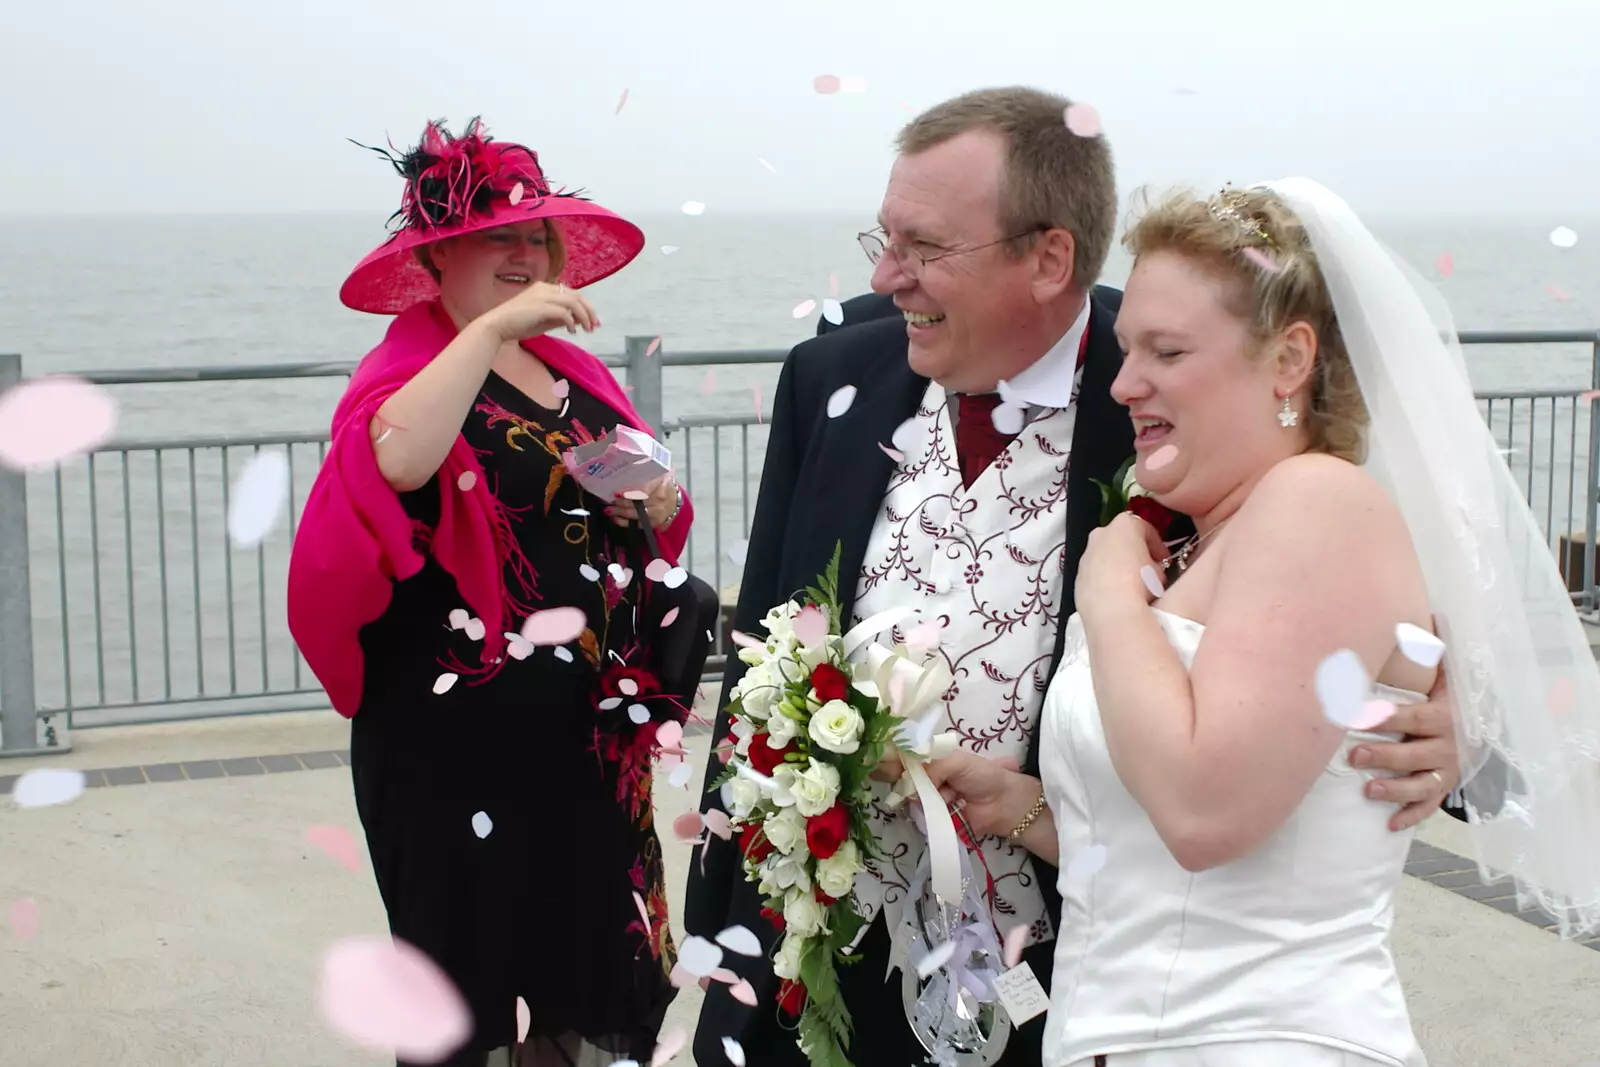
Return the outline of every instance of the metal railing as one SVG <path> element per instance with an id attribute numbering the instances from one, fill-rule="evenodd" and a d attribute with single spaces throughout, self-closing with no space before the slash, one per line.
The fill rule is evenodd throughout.
<path id="1" fill-rule="evenodd" d="M 0 755 L 59 747 L 56 715 L 73 727 L 326 707 L 325 697 L 289 636 L 284 610 L 288 554 L 304 499 L 326 452 L 326 433 L 121 438 L 52 470 L 23 475 L 0 467 Z M 1587 345 L 1589 388 L 1480 391 L 1480 407 L 1568 575 L 1576 605 L 1590 617 L 1600 608 L 1595 556 L 1597 505 L 1600 501 L 1600 427 L 1590 390 L 1600 390 L 1600 334 L 1595 331 L 1474 331 L 1460 335 L 1464 345 Z M 735 591 L 766 444 L 765 418 L 754 407 L 749 414 L 664 417 L 663 369 L 782 363 L 786 350 L 682 352 L 651 348 L 651 337 L 629 337 L 625 353 L 605 360 L 625 373 L 633 401 L 646 421 L 663 429 L 698 515 L 687 549 L 690 567 L 731 600 Z M 289 517 L 257 547 L 243 549 L 229 541 L 227 521 L 231 484 L 246 461 L 264 449 L 283 449 L 290 463 Z M 107 386 L 348 376 L 354 362 L 87 372 L 78 377 Z M 0 354 L 0 392 L 21 379 L 20 356 Z M 715 655 L 707 671 L 721 671 L 721 655 Z"/>

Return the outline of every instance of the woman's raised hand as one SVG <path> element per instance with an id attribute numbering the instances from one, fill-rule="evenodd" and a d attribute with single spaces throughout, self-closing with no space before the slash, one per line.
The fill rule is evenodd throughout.
<path id="1" fill-rule="evenodd" d="M 570 334 L 580 329 L 591 333 L 600 323 L 594 309 L 585 298 L 564 286 L 536 281 L 508 300 L 483 314 L 478 320 L 503 342 L 513 342 L 541 335 L 564 326 Z"/>

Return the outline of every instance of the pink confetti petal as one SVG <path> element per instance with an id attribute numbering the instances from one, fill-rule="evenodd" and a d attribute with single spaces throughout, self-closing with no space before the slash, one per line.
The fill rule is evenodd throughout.
<path id="1" fill-rule="evenodd" d="M 577 639 L 585 630 L 587 623 L 583 610 L 575 607 L 562 607 L 536 612 L 529 616 L 521 628 L 520 635 L 532 645 L 562 645 Z"/>
<path id="2" fill-rule="evenodd" d="M 675 837 L 681 842 L 691 842 L 698 841 L 703 830 L 703 820 L 699 812 L 688 812 L 674 819 L 672 826 Z"/>
<path id="3" fill-rule="evenodd" d="M 858 93 L 866 91 L 867 87 L 867 82 L 864 78 L 856 76 L 845 76 L 840 79 L 840 90 L 847 93 Z"/>
<path id="4" fill-rule="evenodd" d="M 526 659 L 534 652 L 534 646 L 519 634 L 505 633 L 504 636 L 508 643 L 508 653 L 514 660 L 521 661 Z"/>
<path id="5" fill-rule="evenodd" d="M 636 890 L 632 895 L 638 911 L 647 930 L 650 928 L 650 921 L 643 898 Z"/>
<path id="6" fill-rule="evenodd" d="M 460 491 L 465 492 L 470 492 L 477 484 L 478 479 L 475 472 L 469 470 L 461 473 L 457 480 L 457 485 Z"/>
<path id="7" fill-rule="evenodd" d="M 743 648 L 764 648 L 764 642 L 740 631 L 736 630 L 729 630 L 729 636 L 733 643 Z"/>
<path id="8" fill-rule="evenodd" d="M 618 685 L 619 692 L 626 696 L 636 696 L 638 693 L 638 684 L 634 679 L 625 677 L 619 680 Z"/>
<path id="9" fill-rule="evenodd" d="M 351 871 L 358 874 L 362 872 L 363 866 L 361 849 L 350 832 L 343 827 L 335 825 L 314 825 L 307 828 L 305 832 L 306 840 Z"/>
<path id="10" fill-rule="evenodd" d="M 758 426 L 762 424 L 763 420 L 762 401 L 760 387 L 757 385 L 752 385 L 752 391 L 754 402 L 755 412 Z"/>
<path id="11" fill-rule="evenodd" d="M 1175 460 L 1179 454 L 1176 446 L 1169 444 L 1158 449 L 1145 459 L 1144 464 L 1146 471 L 1155 472 L 1165 467 Z"/>
<path id="12" fill-rule="evenodd" d="M 516 1013 L 517 1039 L 518 1043 L 525 1042 L 531 1025 L 531 1012 L 524 998 L 520 996 L 517 998 Z"/>
<path id="13" fill-rule="evenodd" d="M 1084 138 L 1098 137 L 1102 132 L 1101 120 L 1095 108 L 1086 103 L 1076 103 L 1068 106 L 1063 113 L 1066 126 L 1074 135 Z"/>
<path id="14" fill-rule="evenodd" d="M 511 205 L 515 206 L 519 204 L 523 198 L 524 194 L 524 186 L 522 182 L 517 182 L 509 193 L 508 200 Z"/>
<path id="15" fill-rule="evenodd" d="M 738 975 L 734 972 L 726 968 L 718 967 L 705 977 L 711 981 L 718 982 L 730 986 L 735 984 L 740 980 Z"/>
<path id="16" fill-rule="evenodd" d="M 669 984 L 678 989 L 687 989 L 696 985 L 700 980 L 684 968 L 681 963 L 675 963 L 669 974 Z"/>
<path id="17" fill-rule="evenodd" d="M 661 582 L 672 569 L 672 564 L 665 559 L 657 558 L 650 561 L 645 570 L 645 577 L 649 580 L 655 582 Z"/>
<path id="18" fill-rule="evenodd" d="M 477 618 L 470 618 L 462 629 L 465 636 L 472 641 L 481 641 L 485 637 L 486 627 L 482 620 Z"/>
<path id="19" fill-rule="evenodd" d="M 684 1047 L 687 1041 L 687 1036 L 684 1030 L 680 1028 L 675 1029 L 661 1036 L 651 1060 L 651 1067 L 661 1067 L 679 1053 Z"/>
<path id="20" fill-rule="evenodd" d="M 0 464 L 24 471 L 51 466 L 75 455 L 89 452 L 110 438 L 118 422 L 118 404 L 108 392 L 80 379 L 62 376 L 22 382 L 0 395 Z"/>
<path id="21" fill-rule="evenodd" d="M 448 616 L 448 624 L 452 630 L 460 630 L 464 628 L 472 617 L 468 611 L 462 608 L 458 608 L 451 611 Z"/>
<path id="22" fill-rule="evenodd" d="M 645 351 L 644 355 L 647 358 L 653 355 L 660 349 L 662 341 L 661 337 L 657 336 L 651 340 Z"/>
<path id="23" fill-rule="evenodd" d="M 702 384 L 700 392 L 702 396 L 709 396 L 715 391 L 716 385 L 715 370 L 708 370 Z"/>
<path id="24" fill-rule="evenodd" d="M 8 921 L 13 936 L 19 941 L 30 941 L 37 933 L 40 921 L 40 910 L 36 900 L 31 898 L 20 898 L 12 902 L 8 910 Z"/>
<path id="25" fill-rule="evenodd" d="M 732 985 L 729 990 L 732 997 L 739 1002 L 751 1007 L 756 1007 L 758 1003 L 757 995 L 749 981 L 742 980 Z"/>
<path id="26" fill-rule="evenodd" d="M 564 379 L 558 379 L 553 382 L 552 388 L 552 392 L 555 397 L 559 399 L 568 399 L 570 392 L 570 384 L 568 380 Z"/>
<path id="27" fill-rule="evenodd" d="M 625 87 L 622 91 L 616 106 L 614 114 L 619 114 L 627 102 L 629 95 L 629 89 Z"/>
<path id="28" fill-rule="evenodd" d="M 825 74 L 816 76 L 813 80 L 813 88 L 818 94 L 829 95 L 839 92 L 841 88 L 841 80 L 837 75 Z"/>
<path id="29" fill-rule="evenodd" d="M 905 462 L 905 454 L 880 442 L 878 446 L 883 453 L 896 463 L 900 464 Z"/>
<path id="30" fill-rule="evenodd" d="M 1563 716 L 1571 711 L 1575 702 L 1575 686 L 1573 680 L 1569 677 L 1560 677 L 1551 684 L 1548 695 L 1548 703 L 1552 713 L 1558 716 Z"/>
<path id="31" fill-rule="evenodd" d="M 1552 284 L 1546 286 L 1547 292 L 1554 298 L 1561 301 L 1568 301 L 1572 299 L 1569 293 L 1559 287 Z"/>
<path id="32" fill-rule="evenodd" d="M 656 742 L 664 753 L 682 755 L 683 728 L 680 724 L 674 721 L 669 720 L 660 724 L 656 734 Z"/>
<path id="33" fill-rule="evenodd" d="M 663 615 L 660 624 L 662 628 L 670 627 L 679 617 L 680 608 L 674 607 Z"/>
<path id="34" fill-rule="evenodd" d="M 649 500 L 649 495 L 647 491 L 636 489 L 624 491 L 622 497 L 626 500 L 643 502 Z"/>
<path id="35" fill-rule="evenodd" d="M 819 648 L 828 638 L 828 621 L 826 616 L 819 608 L 809 605 L 796 614 L 792 624 L 795 635 L 805 648 Z"/>
<path id="36" fill-rule="evenodd" d="M 830 273 L 828 283 L 829 293 L 831 297 L 837 299 L 840 291 L 839 280 L 837 274 Z"/>
<path id="37" fill-rule="evenodd" d="M 1350 724 L 1352 729 L 1361 730 L 1372 730 L 1390 718 L 1396 711 L 1395 705 L 1391 702 L 1379 699 L 1372 699 L 1363 702 L 1361 714 Z"/>
<path id="38" fill-rule="evenodd" d="M 724 840 L 730 840 L 732 831 L 729 817 L 726 812 L 716 809 L 705 811 L 702 817 L 706 828 L 710 833 Z"/>
<path id="39" fill-rule="evenodd" d="M 1435 265 L 1436 269 L 1441 276 L 1446 277 L 1450 277 L 1454 271 L 1453 255 L 1449 252 L 1443 252 L 1436 258 Z"/>
<path id="40" fill-rule="evenodd" d="M 359 1046 L 423 1063 L 439 1063 L 460 1048 L 472 1033 L 472 1021 L 466 1002 L 438 966 L 421 951 L 403 941 L 383 937 L 349 938 L 334 945 L 323 959 L 321 979 L 321 1006 L 325 1018 L 334 1029 Z"/>
<path id="41" fill-rule="evenodd" d="M 1261 269 L 1270 274 L 1275 274 L 1281 271 L 1280 265 L 1265 253 L 1255 247 L 1246 247 L 1241 250 L 1244 256 Z"/>
<path id="42" fill-rule="evenodd" d="M 1008 969 L 1014 968 L 1020 963 L 1023 952 L 1027 944 L 1030 927 L 1026 924 L 1020 924 L 1011 928 L 1006 934 L 1004 943 L 1003 958 L 1004 965 Z"/>
<path id="43" fill-rule="evenodd" d="M 944 627 L 943 619 L 932 619 L 916 625 L 905 635 L 904 644 L 911 648 L 918 649 L 930 649 L 938 645 L 940 638 L 940 634 Z"/>
<path id="44" fill-rule="evenodd" d="M 804 318 L 812 314 L 815 310 L 817 305 L 815 299 L 806 299 L 795 306 L 792 311 L 792 315 L 796 319 Z"/>

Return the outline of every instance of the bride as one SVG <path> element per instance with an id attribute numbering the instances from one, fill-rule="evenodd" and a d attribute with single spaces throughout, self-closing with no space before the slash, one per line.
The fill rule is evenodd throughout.
<path id="1" fill-rule="evenodd" d="M 1600 740 L 1600 676 L 1550 552 L 1479 415 L 1448 317 L 1431 290 L 1384 250 L 1340 199 L 1312 181 L 1291 179 L 1207 198 L 1178 193 L 1143 214 L 1124 240 L 1135 260 L 1116 328 L 1126 359 L 1112 390 L 1136 423 L 1137 481 L 1161 503 L 1195 518 L 1196 536 L 1171 555 L 1144 521 L 1126 512 L 1093 535 L 1079 571 L 1067 650 L 1043 710 L 1041 781 L 966 752 L 929 767 L 977 833 L 1008 836 L 1061 870 L 1062 928 L 1055 959 L 1043 1059 L 1051 1067 L 1424 1065 L 1387 943 L 1410 834 L 1393 834 L 1345 753 L 1381 727 L 1384 705 L 1424 700 L 1440 666 L 1414 647 L 1437 619 L 1458 729 L 1468 747 L 1514 773 L 1479 776 L 1464 787 L 1485 876 L 1512 875 L 1521 898 L 1547 908 L 1567 935 L 1600 927 L 1600 860 L 1592 846 Z"/>

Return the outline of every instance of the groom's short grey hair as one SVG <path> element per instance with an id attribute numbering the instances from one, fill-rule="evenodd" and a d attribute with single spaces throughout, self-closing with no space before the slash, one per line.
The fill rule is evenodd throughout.
<path id="1" fill-rule="evenodd" d="M 1065 110 L 1073 102 L 1060 95 L 1020 86 L 977 90 L 936 105 L 911 120 L 898 135 L 895 148 L 902 154 L 917 154 L 971 130 L 990 129 L 1000 133 L 1007 145 L 1000 192 L 999 223 L 1006 234 L 1020 234 L 1042 227 L 1066 229 L 1076 241 L 1073 284 L 1087 293 L 1099 277 L 1112 244 L 1119 209 L 1111 150 L 1104 136 L 1079 137 L 1066 127 Z"/>

